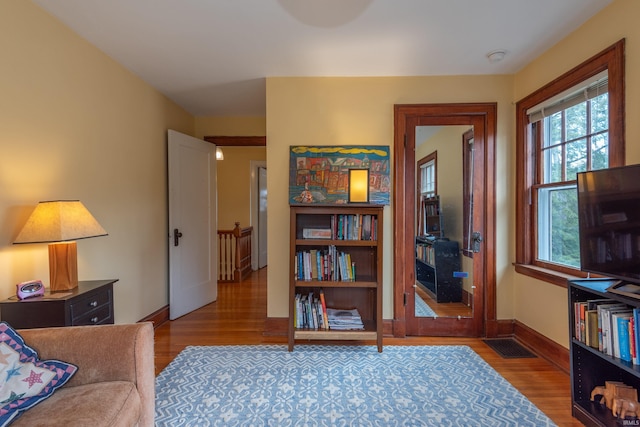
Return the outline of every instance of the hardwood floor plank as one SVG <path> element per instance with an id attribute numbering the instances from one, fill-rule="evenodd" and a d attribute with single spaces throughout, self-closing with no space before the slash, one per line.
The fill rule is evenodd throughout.
<path id="1" fill-rule="evenodd" d="M 155 331 L 155 368 L 157 374 L 163 369 L 187 346 L 287 344 L 286 336 L 274 336 L 263 333 L 266 320 L 266 282 L 267 270 L 264 268 L 255 272 L 242 283 L 229 283 L 219 284 L 218 300 L 180 318 L 160 325 Z M 542 358 L 503 359 L 480 339 L 470 338 L 416 337 L 399 338 L 384 337 L 384 345 L 466 345 L 470 347 L 559 426 L 583 426 L 580 422 L 571 416 L 571 400 L 569 376 Z M 341 345 L 351 345 L 342 341 Z"/>

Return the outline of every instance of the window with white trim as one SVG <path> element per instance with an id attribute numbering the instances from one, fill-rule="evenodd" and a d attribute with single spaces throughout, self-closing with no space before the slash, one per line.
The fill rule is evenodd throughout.
<path id="1" fill-rule="evenodd" d="M 580 270 L 577 210 L 576 177 L 578 172 L 625 165 L 624 126 L 625 115 L 624 102 L 624 38 L 560 76 L 516 103 L 516 271 L 558 285 L 566 285 L 566 275 L 585 276 Z"/>
<path id="2" fill-rule="evenodd" d="M 532 134 L 537 144 L 536 150 L 538 162 L 539 178 L 532 188 L 534 198 L 537 202 L 537 260 L 564 265 L 574 268 L 580 268 L 576 182 L 576 173 L 584 171 L 607 168 L 609 164 L 609 142 L 608 87 L 607 72 L 605 71 L 567 91 L 567 96 L 553 99 L 531 109 L 529 115 L 529 121 L 532 127 Z"/>

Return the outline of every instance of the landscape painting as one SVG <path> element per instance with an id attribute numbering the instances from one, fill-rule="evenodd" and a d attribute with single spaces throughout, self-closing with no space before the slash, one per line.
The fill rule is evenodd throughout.
<path id="1" fill-rule="evenodd" d="M 388 205 L 390 201 L 390 180 L 389 176 L 390 160 L 389 146 L 290 146 L 289 204 L 314 204 L 339 205 L 348 203 L 349 169 L 369 169 L 369 204 Z"/>

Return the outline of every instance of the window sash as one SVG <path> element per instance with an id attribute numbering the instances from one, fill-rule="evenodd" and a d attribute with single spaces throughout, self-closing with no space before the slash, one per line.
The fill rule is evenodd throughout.
<path id="1" fill-rule="evenodd" d="M 603 94 L 608 92 L 608 71 L 605 70 L 556 96 L 552 97 L 537 105 L 527 110 L 527 114 L 529 123 L 534 123 L 552 115 L 576 105 L 586 100 L 590 100 Z"/>

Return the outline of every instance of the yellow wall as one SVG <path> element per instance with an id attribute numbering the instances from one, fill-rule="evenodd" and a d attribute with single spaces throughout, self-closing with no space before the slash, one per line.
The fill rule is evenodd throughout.
<path id="1" fill-rule="evenodd" d="M 633 0 L 616 0 L 573 33 L 527 66 L 515 75 L 514 88 L 514 101 L 520 100 L 540 87 L 623 38 L 626 38 L 626 99 L 626 150 L 627 164 L 640 163 L 640 122 L 636 119 L 640 113 L 640 28 L 637 23 L 637 18 L 640 14 L 640 2 Z M 566 289 L 512 272 L 515 294 L 513 305 L 514 314 L 516 319 L 562 345 L 568 348 L 568 306 Z M 511 202 L 511 232 L 512 240 L 510 258 L 515 259 L 514 241 L 515 235 L 514 227 L 515 203 Z M 515 158 L 512 154 L 510 161 L 515 163 Z"/>
<path id="2" fill-rule="evenodd" d="M 252 199 L 255 195 L 251 195 L 251 169 L 252 161 L 261 162 L 266 160 L 266 147 L 221 147 L 224 154 L 224 160 L 217 163 L 218 194 L 218 229 L 233 229 L 238 220 L 242 228 L 252 225 L 250 212 L 252 205 Z M 264 136 L 266 131 L 265 117 L 196 117 L 196 137 L 201 138 L 208 136 Z"/>
<path id="3" fill-rule="evenodd" d="M 505 176 L 513 172 L 507 162 L 512 158 L 509 143 L 514 113 L 512 99 L 513 80 L 511 76 L 452 76 L 448 77 L 314 78 L 267 78 L 267 147 L 269 206 L 269 224 L 268 317 L 287 317 L 288 267 L 289 263 L 288 162 L 290 145 L 329 145 L 348 144 L 393 146 L 393 104 L 472 102 L 498 102 L 498 130 L 496 171 L 498 176 Z M 393 316 L 392 257 L 393 246 L 391 208 L 384 209 L 383 294 L 383 317 L 390 320 Z M 501 282 L 506 270 L 510 269 L 508 255 L 509 228 L 498 229 L 497 243 L 498 251 L 498 277 Z M 505 203 L 509 188 L 506 179 L 497 182 L 498 224 L 509 224 L 509 204 Z M 512 286 L 510 282 L 502 284 L 498 300 L 498 317 L 512 319 Z"/>
<path id="4" fill-rule="evenodd" d="M 38 201 L 58 199 L 80 199 L 108 232 L 109 236 L 78 241 L 78 267 L 80 280 L 115 278 L 121 279 L 115 286 L 115 316 L 118 323 L 137 321 L 168 303 L 167 277 L 166 200 L 166 130 L 170 128 L 189 134 L 194 133 L 194 119 L 155 90 L 29 1 L 1 1 L 0 6 L 0 44 L 2 77 L 0 81 L 0 272 L 0 299 L 15 294 L 15 284 L 24 280 L 41 279 L 48 285 L 48 254 L 46 244 L 34 244 L 15 246 L 11 244 Z"/>

